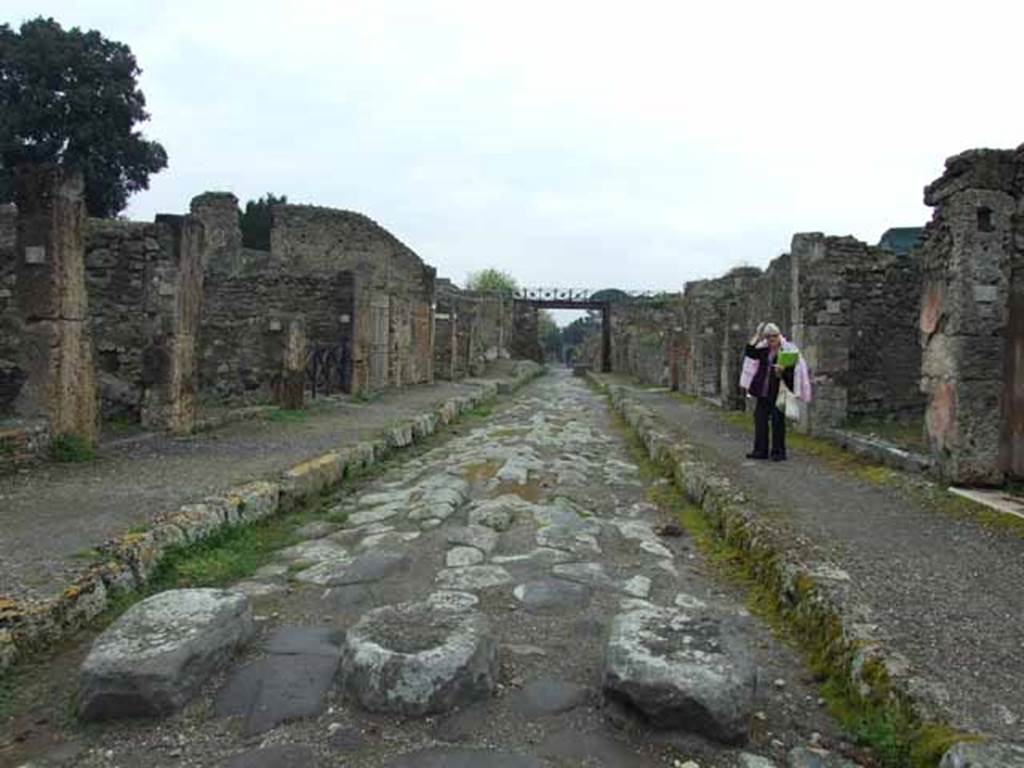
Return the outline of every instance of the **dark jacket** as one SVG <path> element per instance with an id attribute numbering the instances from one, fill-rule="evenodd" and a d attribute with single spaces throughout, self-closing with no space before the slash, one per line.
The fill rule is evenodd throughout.
<path id="1" fill-rule="evenodd" d="M 781 379 L 767 363 L 770 352 L 768 346 L 760 347 L 747 344 L 745 351 L 745 356 L 759 361 L 758 369 L 751 381 L 748 392 L 755 397 L 762 397 L 766 374 L 770 377 L 767 398 L 773 401 L 778 397 L 780 382 L 784 382 L 791 392 L 794 388 L 794 367 L 788 367 L 784 369 Z"/>

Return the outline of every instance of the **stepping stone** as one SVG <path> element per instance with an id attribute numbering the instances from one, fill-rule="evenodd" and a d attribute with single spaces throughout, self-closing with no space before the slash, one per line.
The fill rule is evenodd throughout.
<path id="1" fill-rule="evenodd" d="M 446 565 L 451 568 L 470 566 L 482 563 L 485 557 L 483 552 L 475 547 L 457 546 L 448 551 L 446 555 Z"/>
<path id="2" fill-rule="evenodd" d="M 957 743 L 947 751 L 940 762 L 939 768 L 1024 768 L 1024 745 L 1020 745 L 994 741 L 975 743 Z"/>
<path id="3" fill-rule="evenodd" d="M 827 750 L 813 748 L 797 747 L 788 752 L 787 761 L 789 768 L 858 768 L 857 764 Z M 969 762 L 964 764 L 962 768 L 989 768 L 989 764 Z M 1000 762 L 990 764 L 994 768 L 1013 768 L 1012 764 Z"/>
<path id="4" fill-rule="evenodd" d="M 741 621 L 732 617 L 722 618 L 709 614 L 695 616 L 673 608 L 646 608 L 620 614 L 614 618 L 606 652 L 603 685 L 605 695 L 636 707 L 655 727 L 686 730 L 729 744 L 741 743 L 746 739 L 749 720 L 752 714 L 756 667 L 746 629 Z"/>
<path id="5" fill-rule="evenodd" d="M 587 585 L 556 579 L 541 579 L 518 585 L 514 590 L 514 595 L 523 605 L 526 610 L 535 613 L 557 613 L 575 611 L 583 608 L 590 602 L 592 591 Z"/>
<path id="6" fill-rule="evenodd" d="M 235 756 L 220 764 L 221 768 L 299 768 L 316 768 L 321 765 L 315 754 L 307 747 L 296 745 L 277 745 L 269 747 L 248 751 Z"/>
<path id="7" fill-rule="evenodd" d="M 436 578 L 437 585 L 443 589 L 459 591 L 471 591 L 499 586 L 509 583 L 512 579 L 507 570 L 500 566 L 494 565 L 478 565 L 456 568 L 446 568 L 439 571 Z"/>
<path id="8" fill-rule="evenodd" d="M 97 639 L 80 670 L 78 707 L 79 717 L 87 721 L 129 717 L 165 715 L 175 711 L 193 697 L 203 683 L 225 666 L 234 652 L 251 639 L 255 630 L 248 598 L 241 593 L 214 589 L 188 589 L 163 592 L 132 606 Z"/>
<path id="9" fill-rule="evenodd" d="M 531 682 L 508 698 L 511 708 L 518 713 L 530 717 L 535 717 L 560 713 L 573 709 L 586 701 L 589 691 L 585 686 L 557 680 L 543 678 Z"/>
<path id="10" fill-rule="evenodd" d="M 421 750 L 404 755 L 386 764 L 386 768 L 542 768 L 542 764 L 532 756 L 509 752 L 492 750 L 439 747 Z"/>
<path id="11" fill-rule="evenodd" d="M 343 653 L 342 676 L 346 690 L 367 710 L 415 716 L 448 711 L 459 705 L 487 696 L 494 688 L 497 669 L 496 647 L 486 617 L 474 610 L 445 609 L 426 601 L 385 606 L 368 611 L 347 633 Z"/>
<path id="12" fill-rule="evenodd" d="M 283 627 L 277 630 L 265 643 L 265 649 L 271 654 L 235 671 L 218 693 L 214 706 L 216 714 L 221 717 L 245 715 L 245 734 L 252 735 L 268 731 L 283 722 L 317 715 L 323 711 L 326 694 L 332 684 L 340 659 L 339 632 L 328 628 Z"/>
<path id="13" fill-rule="evenodd" d="M 499 539 L 499 534 L 490 528 L 478 525 L 471 525 L 450 530 L 447 535 L 447 540 L 449 544 L 475 547 L 486 554 L 492 553 Z"/>

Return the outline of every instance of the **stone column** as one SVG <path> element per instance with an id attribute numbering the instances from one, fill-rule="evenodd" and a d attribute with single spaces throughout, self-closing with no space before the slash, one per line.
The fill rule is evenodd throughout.
<path id="1" fill-rule="evenodd" d="M 206 246 L 203 223 L 195 216 L 159 215 L 156 219 L 160 247 L 159 256 L 150 262 L 147 274 L 145 308 L 148 320 L 146 330 L 147 345 L 143 352 L 141 421 L 143 425 L 181 434 L 190 432 L 194 426 L 198 410 L 198 371 L 197 346 L 202 302 Z"/>
<path id="2" fill-rule="evenodd" d="M 979 150 L 964 153 L 946 161 L 946 173 L 925 190 L 925 202 L 936 209 L 922 245 L 924 280 L 920 319 L 922 354 L 921 388 L 927 395 L 926 427 L 932 454 L 943 476 L 953 482 L 971 484 L 1001 484 L 1005 478 L 1000 452 L 1008 384 L 1006 355 L 1013 264 L 1018 261 L 1013 234 L 1016 209 L 1014 178 L 1018 167 L 1012 151 Z"/>
<path id="3" fill-rule="evenodd" d="M 814 377 L 813 405 L 801 413 L 800 426 L 805 431 L 841 426 L 847 417 L 850 344 L 849 301 L 846 297 L 845 270 L 848 262 L 862 252 L 865 246 L 852 238 L 825 237 L 822 233 L 801 233 L 794 235 L 791 246 L 793 337 Z"/>
<path id="4" fill-rule="evenodd" d="M 15 257 L 16 313 L 24 334 L 22 346 L 24 380 L 14 408 L 19 415 L 48 418 L 52 435 L 75 435 L 94 445 L 99 435 L 98 407 L 84 274 L 85 232 L 86 215 L 83 177 L 54 166 L 26 166 L 16 169 L 15 184 L 18 212 Z"/>
<path id="5" fill-rule="evenodd" d="M 238 274 L 242 264 L 242 235 L 240 227 L 238 199 L 231 192 L 206 192 L 193 198 L 190 205 L 190 212 L 201 220 L 205 227 L 207 246 L 207 267 L 214 271 L 229 274 Z"/>

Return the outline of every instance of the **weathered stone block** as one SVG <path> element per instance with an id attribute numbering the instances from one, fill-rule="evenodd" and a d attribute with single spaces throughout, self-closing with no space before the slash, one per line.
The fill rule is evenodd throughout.
<path id="1" fill-rule="evenodd" d="M 96 640 L 80 671 L 78 713 L 83 720 L 99 720 L 168 714 L 184 705 L 197 691 L 200 685 L 225 664 L 235 650 L 250 639 L 255 630 L 247 598 L 240 594 L 221 590 L 199 589 L 195 590 L 174 590 L 156 595 L 132 607 Z"/>

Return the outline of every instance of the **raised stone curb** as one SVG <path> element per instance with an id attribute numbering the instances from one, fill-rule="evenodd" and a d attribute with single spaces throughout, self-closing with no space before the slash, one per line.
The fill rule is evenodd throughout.
<path id="1" fill-rule="evenodd" d="M 815 434 L 854 454 L 877 462 L 889 467 L 908 472 L 927 474 L 933 471 L 932 459 L 924 455 L 904 450 L 885 441 L 837 429 L 824 429 Z"/>
<path id="2" fill-rule="evenodd" d="M 86 567 L 57 596 L 44 600 L 22 601 L 0 596 L 0 673 L 4 673 L 20 659 L 79 630 L 105 611 L 111 596 L 142 587 L 163 557 L 174 547 L 193 543 L 224 527 L 249 524 L 279 512 L 293 510 L 343 482 L 350 473 L 365 470 L 399 449 L 383 437 L 319 455 L 293 466 L 276 479 L 254 481 L 154 517 L 151 528 L 141 533 L 128 533 L 99 547 L 103 559 Z M 498 396 L 499 386 L 495 381 L 482 381 L 471 394 L 455 397 L 399 425 L 411 435 L 414 443 L 425 438 L 442 425 L 451 424 L 465 413 Z M 505 380 L 513 392 L 544 373 L 541 365 L 521 360 L 512 379 Z"/>
<path id="3" fill-rule="evenodd" d="M 627 387 L 607 383 L 599 376 L 588 371 L 587 380 L 606 393 L 612 405 L 641 440 L 651 461 L 670 467 L 676 487 L 693 503 L 703 510 L 716 537 L 745 552 L 753 576 L 766 588 L 796 623 L 822 645 L 829 660 L 837 668 L 844 669 L 861 696 L 869 700 L 891 701 L 915 710 L 928 720 L 948 721 L 948 717 L 940 703 L 927 696 L 908 674 L 905 661 L 885 649 L 871 630 L 843 609 L 847 597 L 842 580 L 829 578 L 840 569 L 827 563 L 808 564 L 797 554 L 780 533 L 767 524 L 745 495 L 711 465 L 701 460 L 692 444 L 674 441 L 659 429 L 655 414 L 631 396 Z"/>

